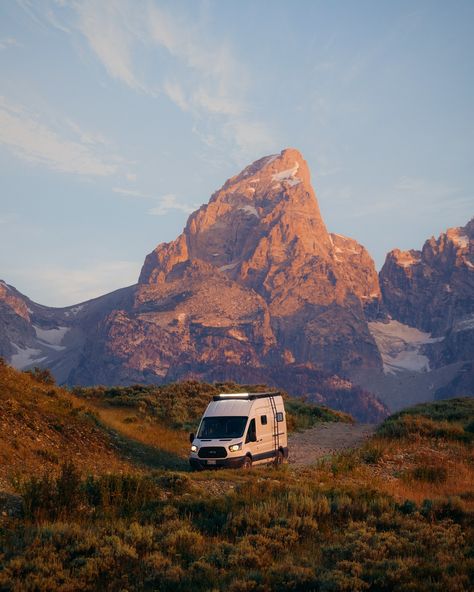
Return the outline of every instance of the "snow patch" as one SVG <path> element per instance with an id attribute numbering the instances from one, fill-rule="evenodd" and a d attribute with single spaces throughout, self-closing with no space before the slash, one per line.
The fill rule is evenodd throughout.
<path id="1" fill-rule="evenodd" d="M 430 333 L 423 332 L 413 327 L 397 322 L 399 321 L 391 320 L 387 323 L 379 322 L 369 322 L 369 329 L 376 342 L 382 358 L 384 374 L 395 374 L 403 371 L 424 372 L 428 372 L 430 368 L 428 357 L 421 353 L 423 345 L 441 341 L 445 338 L 432 338 Z"/>
<path id="2" fill-rule="evenodd" d="M 409 252 L 402 252 L 398 255 L 397 259 L 397 263 L 400 267 L 407 268 L 412 266 L 420 262 L 421 258 L 421 256 L 415 256 Z"/>
<path id="3" fill-rule="evenodd" d="M 474 314 L 472 314 L 459 321 L 455 324 L 453 329 L 455 332 L 459 332 L 466 331 L 474 329 Z"/>
<path id="4" fill-rule="evenodd" d="M 17 353 L 12 355 L 10 359 L 10 364 L 17 369 L 21 370 L 35 363 L 38 363 L 46 359 L 46 356 L 38 357 L 38 354 L 42 353 L 40 349 L 36 349 L 28 347 L 23 348 L 13 343 L 11 344 L 17 349 Z"/>
<path id="5" fill-rule="evenodd" d="M 254 206 L 250 205 L 247 205 L 240 207 L 239 210 L 247 212 L 257 217 L 258 218 L 260 217 L 257 210 Z"/>
<path id="6" fill-rule="evenodd" d="M 34 325 L 32 326 L 35 330 L 37 338 L 44 343 L 50 346 L 61 346 L 62 341 L 67 332 L 70 331 L 70 327 L 59 327 L 51 329 L 43 329 Z"/>
<path id="7" fill-rule="evenodd" d="M 295 165 L 291 169 L 287 169 L 278 173 L 272 174 L 272 181 L 282 181 L 286 180 L 295 184 L 299 183 L 302 180 L 295 178 L 297 172 L 299 168 L 299 163 L 295 161 Z"/>
<path id="8" fill-rule="evenodd" d="M 467 248 L 469 245 L 470 238 L 466 235 L 452 234 L 450 238 L 451 238 L 452 242 L 461 247 L 462 248 Z"/>
<path id="9" fill-rule="evenodd" d="M 265 165 L 268 165 L 274 161 L 279 157 L 279 154 L 275 154 L 268 157 L 265 163 Z"/>
<path id="10" fill-rule="evenodd" d="M 239 262 L 236 262 L 222 266 L 217 269 L 220 271 L 224 271 L 232 269 L 236 267 L 238 263 Z"/>

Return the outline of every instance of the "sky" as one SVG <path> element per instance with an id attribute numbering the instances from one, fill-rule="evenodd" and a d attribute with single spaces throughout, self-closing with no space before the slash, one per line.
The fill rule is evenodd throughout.
<path id="1" fill-rule="evenodd" d="M 452 226 L 464 225 L 474 214 L 474 59 L 474 1 L 376 0 L 172 0 L 3 0 L 0 6 L 0 277 L 40 304 L 55 306 L 71 305 L 136 282 L 145 256 L 161 242 L 173 240 L 186 224 L 187 217 L 229 178 L 254 160 L 292 146 L 300 150 L 310 166 L 313 183 L 328 230 L 353 237 L 367 247 L 379 269 L 390 248 L 420 248 L 426 239 Z"/>

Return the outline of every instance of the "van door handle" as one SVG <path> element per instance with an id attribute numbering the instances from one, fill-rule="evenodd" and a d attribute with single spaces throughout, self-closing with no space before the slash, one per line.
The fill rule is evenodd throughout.
<path id="1" fill-rule="evenodd" d="M 258 442 L 262 442 L 263 440 L 263 438 L 262 438 L 258 440 Z"/>

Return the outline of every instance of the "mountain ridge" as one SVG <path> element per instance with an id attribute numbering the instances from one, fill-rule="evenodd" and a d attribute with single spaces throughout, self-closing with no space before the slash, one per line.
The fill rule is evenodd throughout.
<path id="1" fill-rule="evenodd" d="M 0 285 L 0 321 L 8 330 L 0 341 L 0 354 L 8 358 L 30 355 L 30 363 L 48 363 L 60 382 L 72 384 L 128 384 L 132 382 L 157 383 L 184 378 L 212 381 L 263 382 L 309 395 L 319 401 L 336 393 L 330 376 L 350 377 L 369 391 L 384 373 L 386 355 L 405 356 L 400 348 L 390 354 L 382 353 L 379 330 L 368 323 L 387 323 L 388 316 L 435 333 L 437 329 L 402 313 L 416 305 L 404 302 L 403 293 L 412 269 L 421 269 L 439 256 L 441 244 L 459 242 L 453 261 L 471 275 L 471 248 L 462 237 L 474 227 L 474 219 L 465 227 L 449 231 L 445 239 L 427 241 L 422 251 L 391 251 L 379 276 L 368 251 L 354 239 L 328 232 L 321 215 L 306 162 L 296 149 L 287 149 L 278 154 L 259 159 L 229 179 L 201 207 L 190 215 L 183 231 L 174 241 L 159 244 L 145 259 L 137 284 L 71 307 L 53 309 L 36 305 L 21 295 Z M 426 356 L 433 368 L 467 358 L 451 347 L 449 354 L 443 334 L 437 343 L 431 338 L 416 347 L 420 361 Z M 371 405 L 374 418 L 384 412 L 382 406 L 352 385 L 338 390 L 346 392 L 346 406 L 351 396 L 356 398 L 361 409 Z M 411 301 L 421 298 L 414 282 Z M 441 256 L 439 265 L 450 265 L 451 259 Z M 50 340 L 64 330 L 63 338 L 57 343 Z M 431 368 L 423 362 L 417 372 Z M 464 353 L 469 345 L 457 345 Z M 383 387 L 375 392 L 384 397 Z M 395 373 L 404 369 L 395 364 Z M 465 294 L 472 294 L 469 283 Z"/>

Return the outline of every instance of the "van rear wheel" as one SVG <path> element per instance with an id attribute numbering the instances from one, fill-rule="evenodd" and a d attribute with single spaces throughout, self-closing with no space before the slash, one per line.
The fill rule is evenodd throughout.
<path id="1" fill-rule="evenodd" d="M 275 457 L 274 462 L 275 467 L 276 466 L 279 466 L 283 464 L 284 458 L 283 454 L 281 450 L 280 449 Z"/>
<path id="2" fill-rule="evenodd" d="M 252 467 L 252 460 L 250 456 L 246 456 L 243 463 L 242 468 L 246 470 L 253 468 Z"/>

